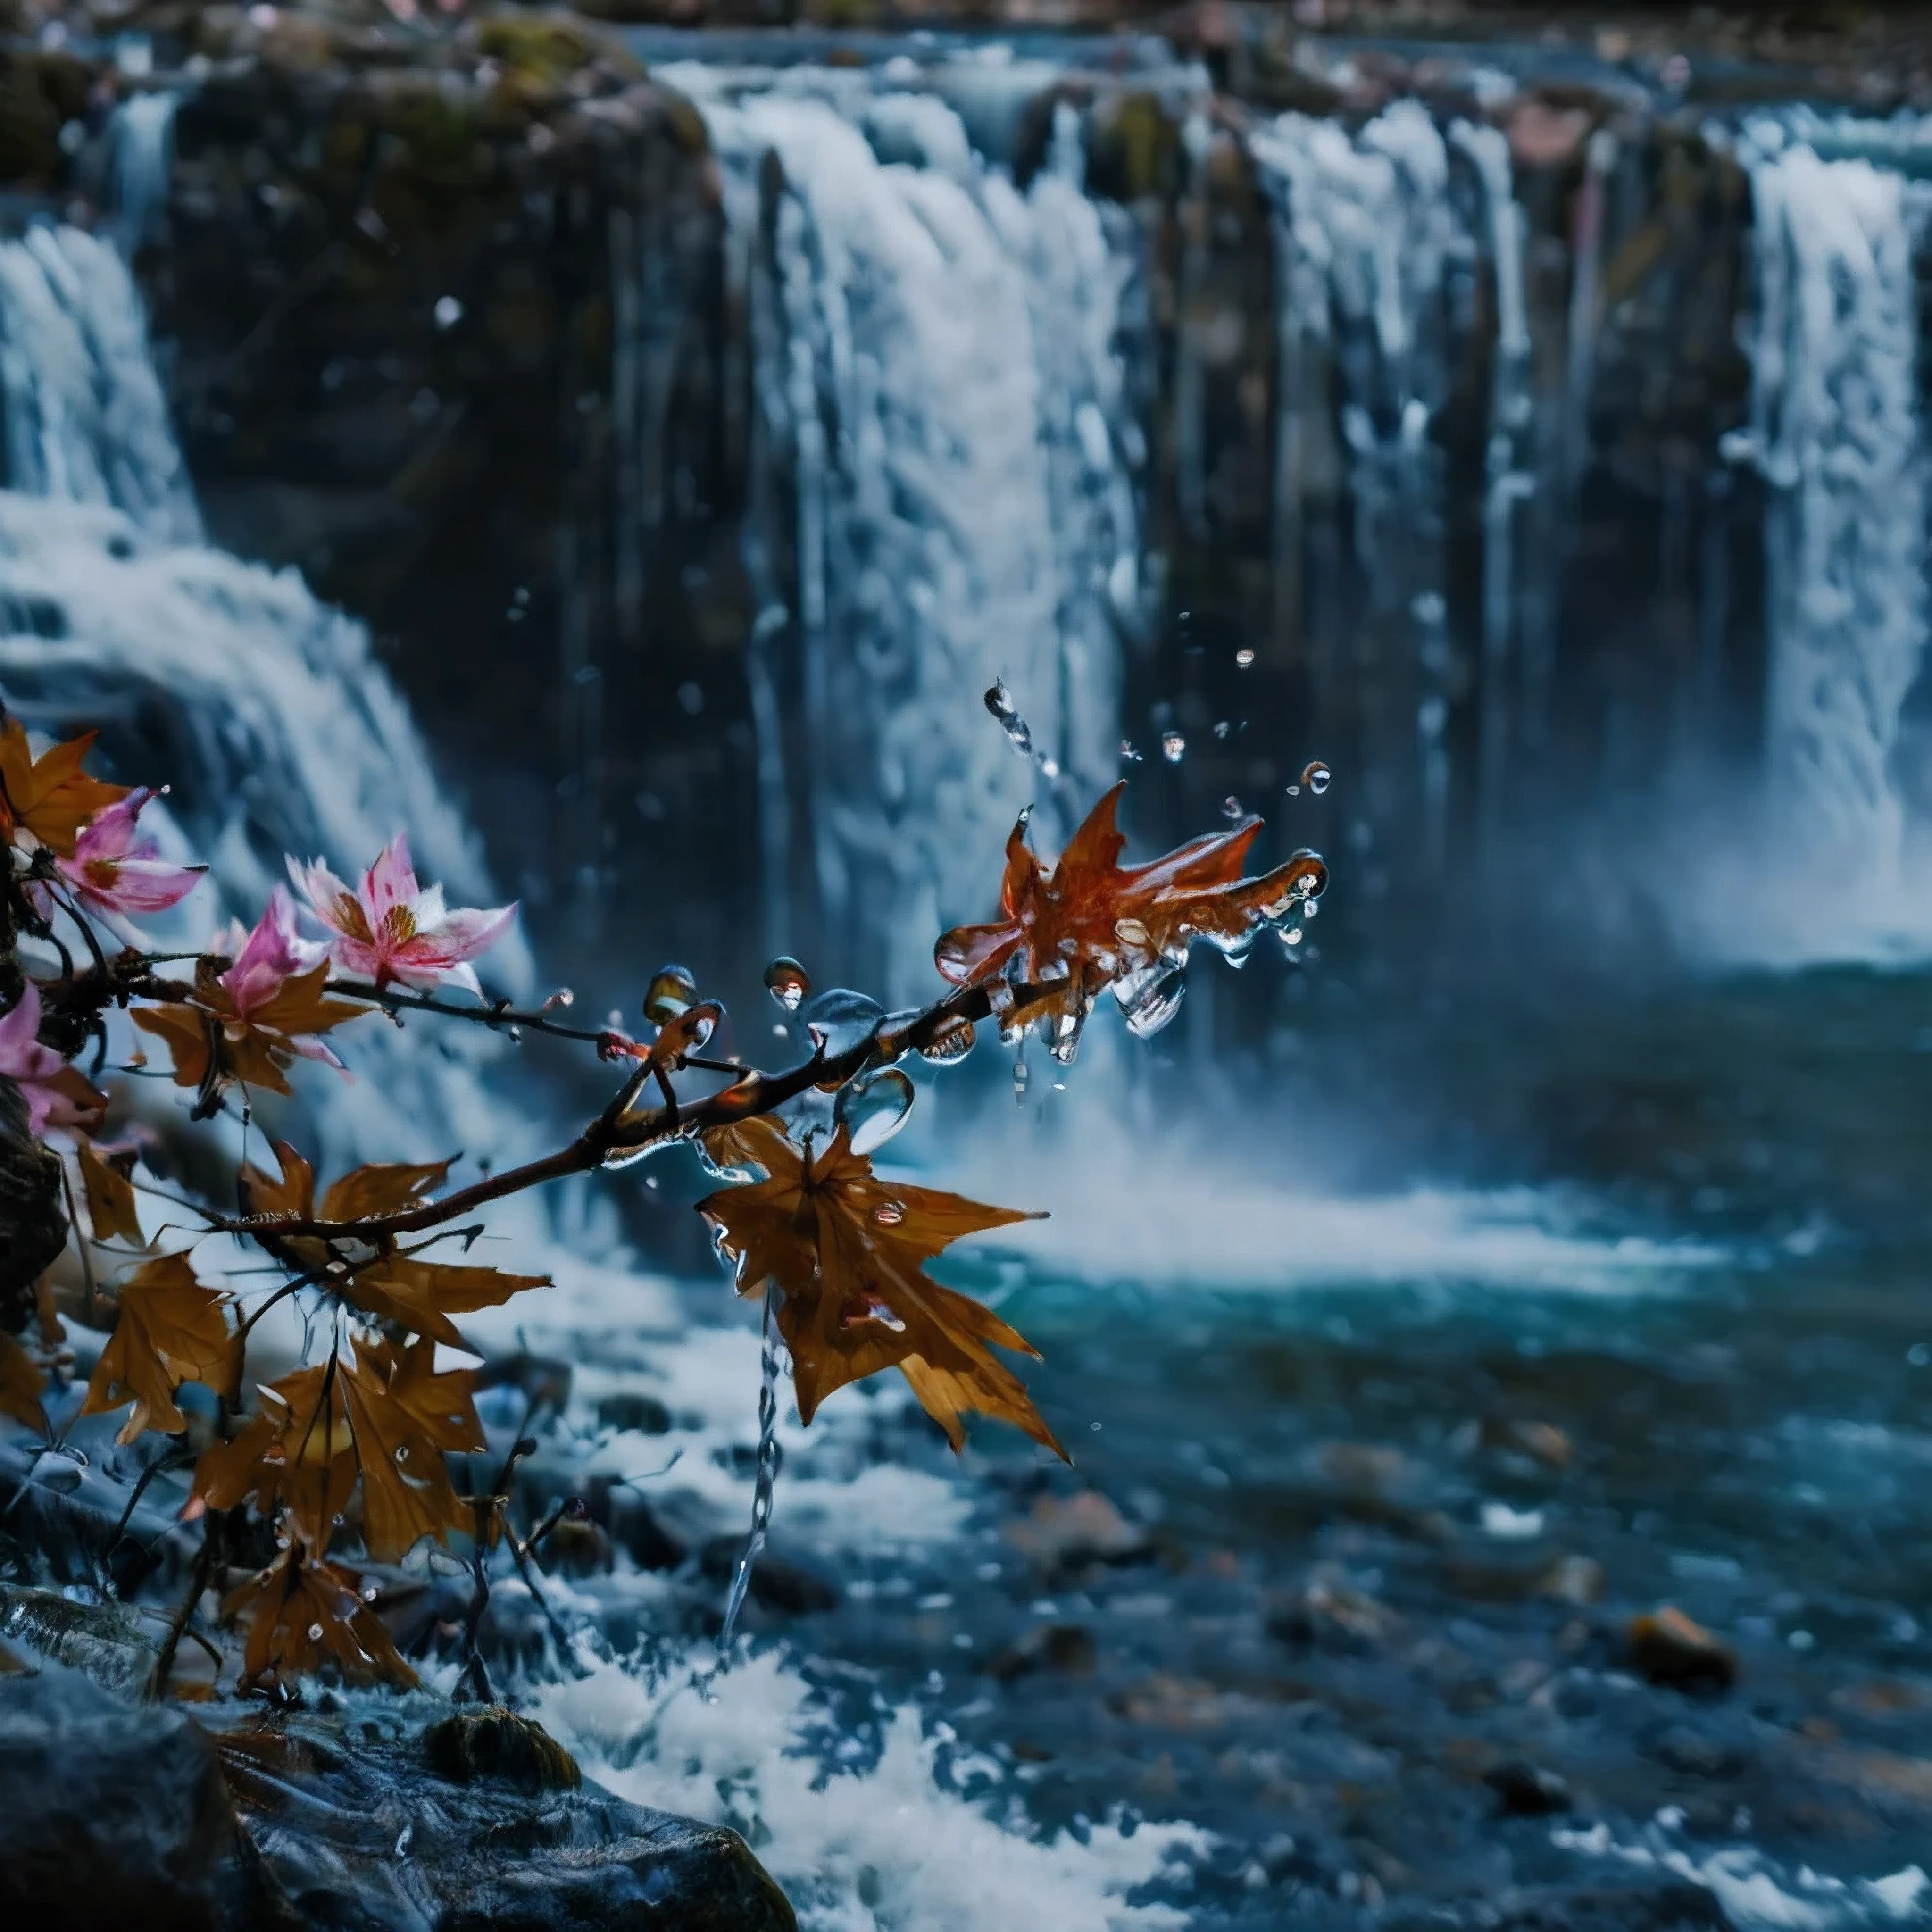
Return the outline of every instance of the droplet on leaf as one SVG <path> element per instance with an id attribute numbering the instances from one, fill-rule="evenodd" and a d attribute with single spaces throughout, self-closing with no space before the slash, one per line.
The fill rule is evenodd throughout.
<path id="1" fill-rule="evenodd" d="M 307 1636 L 311 1642 L 320 1643 L 324 1636 L 323 1626 L 319 1622 L 312 1622 L 308 1628 Z"/>
<path id="2" fill-rule="evenodd" d="M 956 1015 L 943 1023 L 931 1040 L 920 1049 L 922 1057 L 932 1064 L 952 1064 L 970 1053 L 976 1041 L 976 1029 L 971 1020 Z"/>
<path id="3" fill-rule="evenodd" d="M 1123 917 L 1116 920 L 1114 928 L 1116 935 L 1124 946 L 1148 949 L 1151 944 L 1150 936 L 1145 925 L 1138 920 L 1130 917 Z"/>
<path id="4" fill-rule="evenodd" d="M 764 984 L 774 1000 L 788 1013 L 796 1012 L 811 990 L 809 977 L 800 962 L 789 956 L 782 956 L 770 962 L 764 972 Z"/>
<path id="5" fill-rule="evenodd" d="M 1186 748 L 1184 735 L 1178 731 L 1170 730 L 1162 734 L 1161 746 L 1163 757 L 1169 764 L 1178 764 L 1184 758 Z"/>
<path id="6" fill-rule="evenodd" d="M 854 1154 L 869 1154 L 894 1136 L 906 1122 L 916 1095 L 910 1078 L 897 1068 L 889 1068 L 868 1080 L 854 1083 L 842 1089 L 834 1105 L 835 1120 L 848 1129 Z"/>
<path id="7" fill-rule="evenodd" d="M 1331 771 L 1322 760 L 1316 760 L 1307 764 L 1301 775 L 1300 783 L 1312 794 L 1318 796 L 1328 790 L 1332 778 Z"/>
<path id="8" fill-rule="evenodd" d="M 1022 755 L 1031 756 L 1033 748 L 1029 728 L 1019 713 L 1012 694 L 1003 682 L 997 682 L 984 693 L 984 701 L 989 712 L 1002 727 L 1015 749 Z"/>
<path id="9" fill-rule="evenodd" d="M 1111 988 L 1130 1032 L 1139 1039 L 1150 1038 L 1170 1023 L 1179 1010 L 1185 990 L 1185 969 L 1166 960 L 1158 960 L 1114 982 Z"/>
<path id="10" fill-rule="evenodd" d="M 882 1226 L 895 1226 L 903 1222 L 905 1217 L 905 1210 L 903 1204 L 896 1201 L 887 1201 L 879 1203 L 873 1210 L 874 1220 Z"/>
<path id="11" fill-rule="evenodd" d="M 802 1010 L 810 1034 L 830 1058 L 846 1052 L 869 1036 L 884 1016 L 884 1010 L 876 1000 L 849 988 L 833 988 L 811 1000 Z"/>
<path id="12" fill-rule="evenodd" d="M 642 1006 L 645 1018 L 661 1028 L 670 1023 L 698 1002 L 698 984 L 689 969 L 678 964 L 668 964 L 659 970 L 650 982 Z"/>

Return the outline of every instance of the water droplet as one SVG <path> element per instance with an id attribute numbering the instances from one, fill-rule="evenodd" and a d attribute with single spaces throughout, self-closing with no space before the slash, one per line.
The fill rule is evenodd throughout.
<path id="1" fill-rule="evenodd" d="M 976 1029 L 972 1021 L 956 1015 L 944 1022 L 928 1042 L 920 1049 L 922 1057 L 932 1064 L 950 1064 L 959 1060 L 970 1052 L 976 1041 Z"/>
<path id="2" fill-rule="evenodd" d="M 1084 1006 L 1070 1000 L 1062 1010 L 1056 1022 L 1048 1048 L 1052 1058 L 1060 1066 L 1071 1065 L 1076 1056 L 1086 1014 Z"/>
<path id="3" fill-rule="evenodd" d="M 394 1452 L 394 1460 L 399 1466 L 406 1462 L 410 1456 L 410 1449 L 406 1443 L 398 1446 Z"/>
<path id="4" fill-rule="evenodd" d="M 1114 982 L 1111 988 L 1130 1032 L 1137 1038 L 1150 1038 L 1170 1023 L 1179 1010 L 1185 990 L 1185 968 L 1164 958 L 1159 958 Z"/>
<path id="5" fill-rule="evenodd" d="M 695 977 L 686 967 L 669 964 L 659 970 L 650 981 L 642 1005 L 644 1017 L 661 1028 L 677 1018 L 696 1003 L 698 995 Z"/>
<path id="6" fill-rule="evenodd" d="M 1301 774 L 1300 784 L 1312 794 L 1319 796 L 1328 789 L 1332 777 L 1330 770 L 1321 760 L 1310 761 Z"/>
<path id="7" fill-rule="evenodd" d="M 1012 1072 L 1012 1088 L 1016 1101 L 1024 1101 L 1031 1078 L 1023 1050 L 1016 1054 Z"/>
<path id="8" fill-rule="evenodd" d="M 788 1013 L 796 1012 L 811 990 L 808 976 L 801 963 L 789 956 L 782 956 L 770 962 L 764 974 L 764 986 L 778 1004 Z"/>
<path id="9" fill-rule="evenodd" d="M 1124 946 L 1146 949 L 1151 946 L 1151 938 L 1148 929 L 1142 922 L 1130 917 L 1124 917 L 1115 921 L 1114 932 Z"/>
<path id="10" fill-rule="evenodd" d="M 840 1090 L 834 1104 L 834 1120 L 849 1130 L 852 1150 L 859 1155 L 869 1154 L 893 1136 L 904 1125 L 916 1096 L 911 1082 L 904 1072 L 892 1067 L 867 1080 L 853 1083 Z"/>
<path id="11" fill-rule="evenodd" d="M 1243 815 L 1243 808 L 1238 798 L 1232 794 L 1224 798 L 1222 808 L 1224 816 L 1231 820 L 1239 820 Z"/>
<path id="12" fill-rule="evenodd" d="M 311 1642 L 320 1643 L 324 1636 L 323 1628 L 320 1622 L 312 1622 L 308 1629 L 308 1637 Z"/>
<path id="13" fill-rule="evenodd" d="M 1003 682 L 997 682 L 984 693 L 984 702 L 990 714 L 1000 723 L 1016 751 L 1022 755 L 1031 757 L 1033 748 L 1030 730 L 1025 720 L 1020 716 L 1012 694 Z"/>
<path id="14" fill-rule="evenodd" d="M 1304 938 L 1304 931 L 1301 926 L 1294 925 L 1280 932 L 1281 941 L 1284 946 L 1291 950 L 1300 944 Z"/>
<path id="15" fill-rule="evenodd" d="M 836 1056 L 856 1046 L 871 1035 L 884 1016 L 884 1010 L 876 1000 L 848 988 L 832 988 L 810 1000 L 801 1010 L 812 1040 L 821 1045 L 827 1056 Z"/>
<path id="16" fill-rule="evenodd" d="M 1043 756 L 1038 760 L 1042 775 L 1051 780 L 1057 779 L 1060 775 L 1060 767 L 1057 759 L 1051 756 Z"/>
<path id="17" fill-rule="evenodd" d="M 574 998 L 574 991 L 568 987 L 560 988 L 549 994 L 544 1000 L 543 1010 L 546 1012 L 559 1010 L 567 1010 L 573 1006 Z"/>
<path id="18" fill-rule="evenodd" d="M 1239 668 L 1246 669 L 1250 668 L 1255 662 L 1256 654 L 1252 649 L 1244 647 L 1237 651 L 1235 656 L 1235 663 Z"/>
<path id="19" fill-rule="evenodd" d="M 889 1227 L 898 1226 L 905 1219 L 905 1209 L 899 1202 L 889 1200 L 878 1204 L 873 1211 L 873 1218 L 880 1226 Z"/>
<path id="20" fill-rule="evenodd" d="M 1144 756 L 1128 739 L 1124 738 L 1120 742 L 1119 752 L 1121 760 L 1129 762 L 1142 762 Z"/>
<path id="21" fill-rule="evenodd" d="M 1161 742 L 1162 752 L 1166 760 L 1171 764 L 1179 764 L 1185 754 L 1186 741 L 1184 735 L 1178 731 L 1169 730 L 1162 734 Z"/>
<path id="22" fill-rule="evenodd" d="M 1231 728 L 1228 720 L 1216 721 L 1214 728 L 1214 736 L 1218 740 L 1223 740 L 1228 736 Z"/>
<path id="23" fill-rule="evenodd" d="M 1298 784 L 1291 784 L 1286 788 L 1286 795 L 1292 797 L 1298 796 L 1300 792 L 1300 787 Z"/>
<path id="24" fill-rule="evenodd" d="M 1291 856 L 1288 863 L 1298 896 L 1312 902 L 1324 892 L 1329 880 L 1329 871 L 1322 855 L 1311 848 L 1298 848 Z"/>

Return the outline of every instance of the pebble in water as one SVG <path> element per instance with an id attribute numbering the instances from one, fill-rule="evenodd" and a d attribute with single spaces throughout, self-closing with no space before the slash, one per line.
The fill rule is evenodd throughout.
<path id="1" fill-rule="evenodd" d="M 984 701 L 989 712 L 1004 729 L 1016 752 L 1030 758 L 1034 750 L 1029 727 L 1019 713 L 1012 694 L 1003 682 L 997 682 L 984 693 Z"/>
<path id="2" fill-rule="evenodd" d="M 1161 746 L 1163 757 L 1169 764 L 1179 764 L 1185 754 L 1186 741 L 1184 735 L 1178 731 L 1169 730 L 1162 734 Z"/>
<path id="3" fill-rule="evenodd" d="M 1301 775 L 1300 784 L 1312 794 L 1318 796 L 1328 789 L 1332 777 L 1331 772 L 1324 762 L 1316 759 L 1308 764 Z"/>
<path id="4" fill-rule="evenodd" d="M 796 1012 L 811 990 L 808 976 L 801 963 L 789 956 L 782 956 L 770 962 L 763 976 L 765 986 L 776 1002 L 788 1013 Z"/>
<path id="5" fill-rule="evenodd" d="M 919 1050 L 922 1058 L 930 1064 L 943 1065 L 956 1063 L 971 1052 L 976 1036 L 974 1022 L 957 1015 L 943 1023 L 931 1040 Z"/>
<path id="6" fill-rule="evenodd" d="M 659 1027 L 669 1024 L 698 1002 L 698 993 L 695 978 L 688 968 L 676 964 L 668 964 L 661 968 L 650 982 L 642 1006 L 645 1018 Z"/>

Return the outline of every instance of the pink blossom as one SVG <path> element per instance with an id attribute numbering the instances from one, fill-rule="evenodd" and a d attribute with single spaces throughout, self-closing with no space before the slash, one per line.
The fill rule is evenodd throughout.
<path id="1" fill-rule="evenodd" d="M 78 834 L 74 853 L 56 860 L 57 869 L 82 905 L 106 915 L 158 913 L 174 906 L 193 888 L 205 866 L 177 866 L 160 858 L 158 842 L 136 828 L 140 813 L 156 794 L 140 788 L 98 813 Z M 52 911 L 52 896 L 46 883 L 37 882 L 28 887 L 43 916 Z"/>
<path id="2" fill-rule="evenodd" d="M 329 954 L 340 968 L 382 986 L 393 980 L 422 989 L 446 980 L 480 995 L 481 986 L 469 962 L 500 938 L 515 918 L 516 906 L 491 910 L 446 909 L 440 887 L 421 888 L 414 873 L 406 836 L 400 833 L 376 859 L 354 892 L 319 860 L 304 867 L 290 860 L 290 874 L 322 922 L 335 935 L 328 944 Z"/>
<path id="3" fill-rule="evenodd" d="M 94 1098 L 82 1077 L 37 1038 L 43 1011 L 39 987 L 30 979 L 18 1004 L 0 1020 L 0 1073 L 18 1084 L 28 1106 L 29 1132 L 40 1136 L 50 1127 L 70 1127 L 84 1124 L 97 1112 L 82 1096 Z"/>
<path id="4" fill-rule="evenodd" d="M 274 887 L 264 913 L 252 932 L 244 932 L 238 920 L 210 940 L 210 952 L 232 960 L 218 981 L 232 1006 L 232 1022 L 238 1026 L 256 1018 L 278 998 L 290 979 L 310 970 L 323 959 L 325 949 L 303 940 L 298 929 L 296 908 L 286 887 Z M 296 1053 L 340 1069 L 342 1063 L 320 1039 L 306 1036 L 288 1037 L 288 1044 Z"/>

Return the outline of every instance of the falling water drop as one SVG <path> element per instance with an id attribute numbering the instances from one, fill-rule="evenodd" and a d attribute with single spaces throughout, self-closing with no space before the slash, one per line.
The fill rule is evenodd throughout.
<path id="1" fill-rule="evenodd" d="M 1290 784 L 1286 788 L 1286 795 L 1291 797 L 1299 796 L 1301 789 L 1299 784 Z"/>
<path id="2" fill-rule="evenodd" d="M 956 1015 L 942 1023 L 931 1040 L 919 1049 L 922 1057 L 932 1064 L 952 1064 L 970 1053 L 976 1041 L 976 1029 L 971 1020 Z"/>
<path id="3" fill-rule="evenodd" d="M 881 1226 L 890 1227 L 898 1226 L 905 1219 L 905 1210 L 902 1204 L 894 1199 L 879 1202 L 873 1209 L 873 1219 Z"/>
<path id="4" fill-rule="evenodd" d="M 1214 734 L 1217 740 L 1224 740 L 1228 736 L 1232 727 L 1228 720 L 1221 720 L 1216 722 L 1214 728 Z"/>
<path id="5" fill-rule="evenodd" d="M 1144 756 L 1128 739 L 1124 738 L 1120 740 L 1119 754 L 1122 760 L 1126 762 L 1142 762 Z"/>
<path id="6" fill-rule="evenodd" d="M 1280 932 L 1281 941 L 1284 946 L 1291 950 L 1300 945 L 1304 939 L 1304 928 L 1298 925 L 1286 928 Z"/>
<path id="7" fill-rule="evenodd" d="M 688 968 L 673 964 L 662 967 L 650 981 L 642 1004 L 644 1017 L 660 1028 L 670 1024 L 696 1003 L 698 995 L 695 978 Z"/>
<path id="8" fill-rule="evenodd" d="M 1318 796 L 1326 792 L 1331 782 L 1332 773 L 1324 762 L 1316 760 L 1308 764 L 1301 774 L 1300 784 L 1311 793 Z"/>
<path id="9" fill-rule="evenodd" d="M 323 1628 L 320 1622 L 312 1622 L 308 1628 L 308 1637 L 311 1642 L 320 1643 L 324 1635 Z"/>
<path id="10" fill-rule="evenodd" d="M 1012 1085 L 1016 1101 L 1024 1102 L 1030 1083 L 1030 1075 L 1022 1047 L 1016 1052 L 1012 1069 Z"/>
<path id="11" fill-rule="evenodd" d="M 904 1126 L 914 1103 L 916 1091 L 906 1073 L 891 1067 L 866 1081 L 853 1082 L 840 1090 L 834 1105 L 834 1120 L 848 1131 L 853 1153 L 862 1155 L 871 1153 L 891 1138 Z"/>
<path id="12" fill-rule="evenodd" d="M 1184 756 L 1186 748 L 1185 736 L 1179 731 L 1170 730 L 1162 734 L 1161 742 L 1162 752 L 1166 760 L 1171 764 L 1178 764 Z"/>
<path id="13" fill-rule="evenodd" d="M 1030 730 L 1024 718 L 1021 716 L 1012 694 L 1003 682 L 997 682 L 984 693 L 984 701 L 989 712 L 1003 728 L 1016 751 L 1023 756 L 1032 756 L 1033 747 Z"/>
<path id="14" fill-rule="evenodd" d="M 809 978 L 800 962 L 789 956 L 782 956 L 772 961 L 765 969 L 764 982 L 775 1001 L 788 1013 L 796 1012 L 811 990 Z"/>
<path id="15" fill-rule="evenodd" d="M 761 1334 L 760 1382 L 758 1401 L 759 1436 L 750 1533 L 734 1576 L 726 1604 L 718 1648 L 721 1656 L 730 1646 L 748 1588 L 753 1568 L 765 1545 L 782 1453 L 777 1439 L 777 1386 L 781 1370 L 780 1346 L 776 1317 L 780 1291 L 768 1285 L 765 1298 Z"/>
<path id="16" fill-rule="evenodd" d="M 1245 669 L 1250 668 L 1255 662 L 1256 653 L 1252 648 L 1243 647 L 1235 653 L 1235 662 L 1238 668 Z"/>

